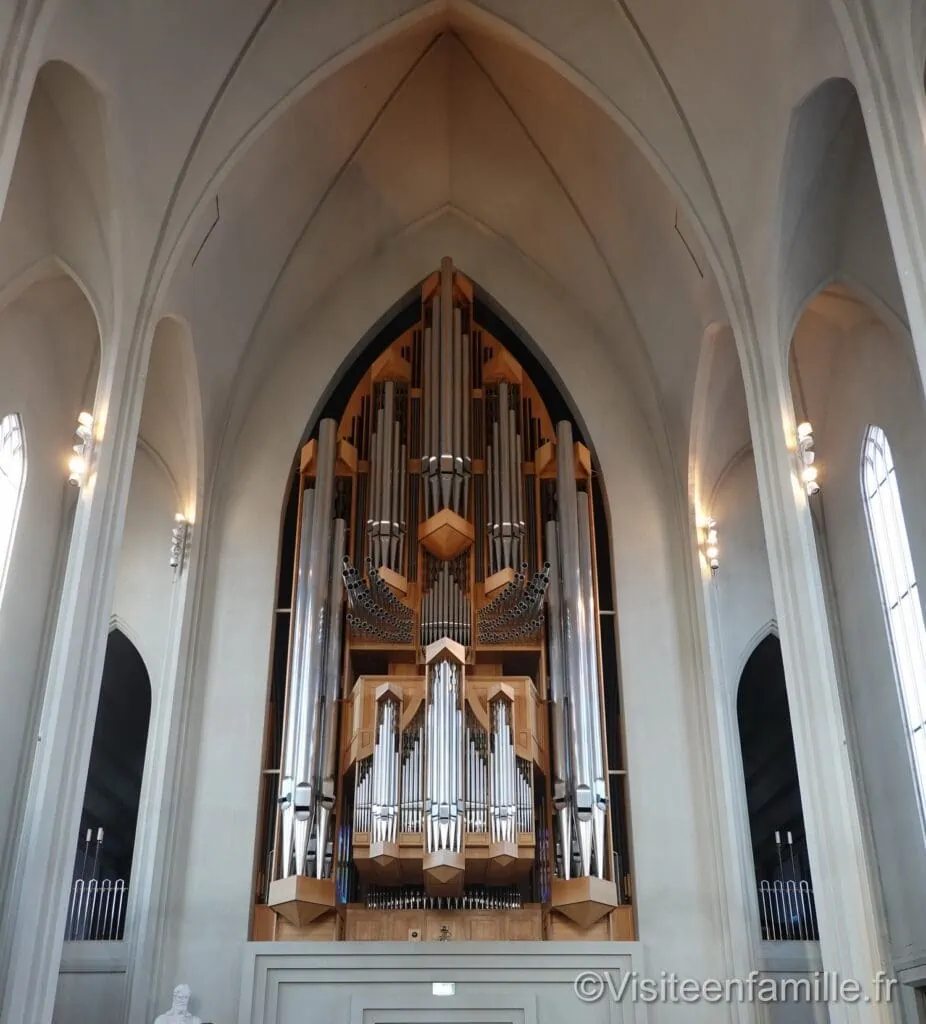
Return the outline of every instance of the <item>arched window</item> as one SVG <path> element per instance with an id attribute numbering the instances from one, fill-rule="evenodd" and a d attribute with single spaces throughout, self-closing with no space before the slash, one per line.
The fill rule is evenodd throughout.
<path id="1" fill-rule="evenodd" d="M 7 569 L 22 496 L 26 468 L 24 436 L 20 417 L 16 414 L 9 414 L 0 419 L 0 600 L 2 598 Z"/>
<path id="2" fill-rule="evenodd" d="M 890 447 L 882 429 L 872 425 L 867 431 L 862 451 L 861 470 L 862 490 L 896 671 L 909 734 L 921 801 L 926 797 L 926 631 Z"/>

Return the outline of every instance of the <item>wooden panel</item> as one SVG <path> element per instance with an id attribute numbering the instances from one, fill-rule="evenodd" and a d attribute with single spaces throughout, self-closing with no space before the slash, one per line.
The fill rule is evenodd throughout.
<path id="1" fill-rule="evenodd" d="M 251 932 L 251 941 L 261 942 L 274 940 L 276 924 L 278 917 L 267 904 L 256 904 L 254 908 Z"/>
<path id="2" fill-rule="evenodd" d="M 627 905 L 615 908 L 609 917 L 610 931 L 610 938 L 615 941 L 634 941 L 636 937 L 634 917 L 632 906 Z"/>
<path id="3" fill-rule="evenodd" d="M 336 941 L 339 937 L 339 922 L 337 914 L 330 912 L 323 917 L 302 927 L 293 926 L 282 918 L 278 918 L 275 937 L 276 941 Z"/>
<path id="4" fill-rule="evenodd" d="M 552 913 L 549 920 L 549 939 L 556 941 L 610 941 L 608 917 L 604 917 L 587 928 L 582 928 L 574 922 L 557 913 Z"/>
<path id="5" fill-rule="evenodd" d="M 369 910 L 363 907 L 348 907 L 345 916 L 345 940 L 350 941 L 416 941 L 411 934 L 416 931 L 419 941 L 538 941 L 542 939 L 542 911 L 538 904 L 518 909 L 499 911 Z"/>

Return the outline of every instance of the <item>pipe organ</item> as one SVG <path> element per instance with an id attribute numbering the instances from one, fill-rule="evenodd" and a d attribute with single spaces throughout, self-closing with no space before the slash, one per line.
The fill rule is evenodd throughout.
<path id="1" fill-rule="evenodd" d="M 421 287 L 419 318 L 371 362 L 338 421 L 325 417 L 299 458 L 293 580 L 283 706 L 266 771 L 280 782 L 268 805 L 260 920 L 288 923 L 287 937 L 377 938 L 632 937 L 628 884 L 615 849 L 617 807 L 611 804 L 604 716 L 606 681 L 602 667 L 590 457 L 565 420 L 554 424 L 535 385 L 515 357 L 476 320 L 472 284 L 446 260 Z"/>

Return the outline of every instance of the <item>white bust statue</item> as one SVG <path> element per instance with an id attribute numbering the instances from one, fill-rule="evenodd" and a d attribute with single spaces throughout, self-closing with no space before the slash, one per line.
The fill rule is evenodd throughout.
<path id="1" fill-rule="evenodd" d="M 191 994 L 189 986 L 185 984 L 180 984 L 174 989 L 171 1010 L 157 1017 L 154 1024 L 202 1024 L 201 1019 L 191 1014 L 188 1010 L 188 1006 Z"/>

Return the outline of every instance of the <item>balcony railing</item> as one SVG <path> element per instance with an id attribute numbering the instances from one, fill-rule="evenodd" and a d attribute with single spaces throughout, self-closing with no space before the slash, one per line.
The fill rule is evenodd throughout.
<path id="1" fill-rule="evenodd" d="M 76 879 L 72 886 L 65 933 L 66 941 L 115 941 L 123 938 L 127 897 L 127 886 L 123 880 Z"/>
<path id="2" fill-rule="evenodd" d="M 760 919 L 763 939 L 771 941 L 815 941 L 819 939 L 817 920 L 813 894 L 809 881 L 777 880 L 772 882 L 762 880 L 758 885 Z"/>

